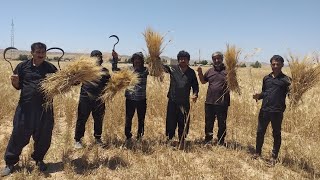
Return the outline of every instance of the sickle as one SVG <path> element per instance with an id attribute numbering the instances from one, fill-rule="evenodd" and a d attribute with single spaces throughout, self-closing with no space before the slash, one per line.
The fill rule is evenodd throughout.
<path id="1" fill-rule="evenodd" d="M 17 48 L 13 47 L 9 47 L 5 49 L 3 53 L 3 56 L 6 62 L 7 61 L 10 65 L 13 73 L 13 70 L 14 72 L 13 67 L 10 61 L 6 59 L 6 55 L 5 57 L 7 51 L 10 50 L 14 49 L 17 50 L 19 50 Z"/>
<path id="2" fill-rule="evenodd" d="M 118 36 L 116 35 L 112 35 L 110 36 L 109 37 L 109 38 L 114 37 L 118 40 L 117 41 L 114 45 L 113 48 L 113 52 L 115 49 L 116 44 L 118 44 L 119 40 Z"/>
<path id="3" fill-rule="evenodd" d="M 47 52 L 54 49 L 59 50 L 63 53 L 62 54 L 59 58 L 58 60 L 58 64 L 59 70 L 61 70 L 60 63 L 59 63 L 61 59 L 64 55 L 64 50 L 58 47 L 54 47 L 47 49 Z"/>

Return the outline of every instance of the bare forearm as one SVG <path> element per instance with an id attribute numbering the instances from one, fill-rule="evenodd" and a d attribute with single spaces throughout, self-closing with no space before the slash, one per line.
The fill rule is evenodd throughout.
<path id="1" fill-rule="evenodd" d="M 202 73 L 198 73 L 198 76 L 201 83 L 203 84 L 207 83 L 204 79 L 204 77 Z"/>

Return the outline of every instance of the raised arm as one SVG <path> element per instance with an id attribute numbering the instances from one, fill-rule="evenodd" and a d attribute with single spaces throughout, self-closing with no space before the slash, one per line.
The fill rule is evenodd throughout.
<path id="1" fill-rule="evenodd" d="M 203 69 L 199 66 L 197 69 L 199 79 L 202 84 L 208 83 L 207 82 L 204 77 L 202 70 Z"/>

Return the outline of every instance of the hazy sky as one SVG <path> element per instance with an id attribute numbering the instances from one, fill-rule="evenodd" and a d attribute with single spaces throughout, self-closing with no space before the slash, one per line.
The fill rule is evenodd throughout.
<path id="1" fill-rule="evenodd" d="M 199 59 L 199 48 L 202 59 L 210 59 L 212 52 L 217 51 L 224 51 L 227 43 L 234 44 L 243 49 L 243 55 L 252 52 L 254 48 L 262 48 L 261 52 L 248 61 L 257 60 L 268 61 L 271 56 L 275 54 L 286 56 L 289 49 L 296 54 L 302 55 L 320 50 L 320 0 L 314 0 L 199 0 L 160 0 L 156 1 L 148 0 L 116 0 L 112 1 L 104 0 L 56 0 L 52 1 L 40 0 L 2 0 L 0 10 L 0 49 L 10 46 L 11 19 L 15 21 L 15 45 L 18 49 L 29 50 L 32 43 L 38 41 L 46 43 L 48 47 L 57 46 L 69 52 L 89 52 L 95 48 L 105 52 L 111 51 L 115 39 L 107 38 L 112 34 L 119 35 L 120 41 L 116 48 L 119 54 L 130 55 L 146 48 L 142 32 L 149 26 L 155 30 L 164 34 L 169 31 L 166 40 L 173 40 L 166 48 L 163 54 L 170 57 L 175 57 L 179 50 L 185 50 L 190 53 L 192 59 Z"/>

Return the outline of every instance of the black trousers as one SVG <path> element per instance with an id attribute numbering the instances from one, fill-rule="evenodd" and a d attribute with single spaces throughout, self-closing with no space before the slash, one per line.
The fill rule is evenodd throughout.
<path id="1" fill-rule="evenodd" d="M 131 129 L 132 127 L 132 120 L 135 112 L 137 109 L 138 121 L 138 125 L 137 138 L 139 138 L 143 136 L 144 134 L 144 124 L 146 112 L 147 105 L 146 103 L 146 99 L 138 101 L 137 101 L 126 99 L 126 115 L 125 130 L 125 134 L 127 138 L 128 139 L 132 137 Z"/>
<path id="2" fill-rule="evenodd" d="M 213 138 L 213 131 L 215 119 L 219 120 L 218 121 L 218 131 L 217 135 L 218 141 L 219 144 L 223 144 L 225 139 L 226 133 L 226 122 L 228 110 L 228 106 L 222 106 L 209 104 L 205 104 L 205 140 L 208 141 L 212 140 Z"/>
<path id="3" fill-rule="evenodd" d="M 42 161 L 48 150 L 50 146 L 51 142 L 52 132 L 54 124 L 53 111 L 52 106 L 44 109 L 41 104 L 27 103 L 29 104 L 19 104 L 16 109 L 13 121 L 13 130 L 5 153 L 4 158 L 7 165 L 14 165 L 19 161 L 19 157 L 23 149 L 29 142 L 32 135 L 34 142 L 34 150 L 31 156 L 36 161 Z"/>
<path id="4" fill-rule="evenodd" d="M 187 134 L 188 134 L 190 121 L 190 117 L 189 115 L 189 119 L 187 122 L 187 117 L 189 113 L 190 108 L 190 104 L 189 102 L 184 104 L 178 104 L 173 101 L 169 99 L 168 102 L 167 108 L 166 125 L 166 137 L 167 135 L 168 139 L 172 139 L 175 135 L 175 131 L 178 125 L 178 132 L 179 140 L 181 140 L 181 139 L 185 130 L 184 137 L 182 138 L 186 138 Z"/>
<path id="5" fill-rule="evenodd" d="M 260 110 L 258 121 L 257 135 L 256 140 L 256 153 L 261 154 L 264 141 L 264 136 L 268 125 L 271 120 L 272 130 L 274 141 L 272 155 L 273 158 L 277 158 L 280 149 L 281 143 L 281 128 L 283 117 L 283 112 L 268 112 L 262 111 Z"/>
<path id="6" fill-rule="evenodd" d="M 76 124 L 75 135 L 74 139 L 79 142 L 84 135 L 85 131 L 85 126 L 91 112 L 94 120 L 94 136 L 96 139 L 100 139 L 102 134 L 102 130 L 103 120 L 105 112 L 105 103 L 101 100 L 97 99 L 93 99 L 86 97 L 81 97 L 80 95 L 80 98 L 78 108 L 78 115 Z"/>

